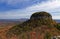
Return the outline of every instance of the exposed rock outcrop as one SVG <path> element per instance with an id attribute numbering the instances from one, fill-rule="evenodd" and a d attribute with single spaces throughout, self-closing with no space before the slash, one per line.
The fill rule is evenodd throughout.
<path id="1" fill-rule="evenodd" d="M 30 19 L 35 19 L 33 20 L 40 19 L 48 19 L 46 18 L 51 19 L 52 19 L 52 16 L 47 12 L 41 11 L 43 12 L 36 12 L 33 14 L 32 15 Z"/>

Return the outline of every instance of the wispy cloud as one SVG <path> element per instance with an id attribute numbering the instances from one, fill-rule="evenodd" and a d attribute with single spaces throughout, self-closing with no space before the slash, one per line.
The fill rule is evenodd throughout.
<path id="1" fill-rule="evenodd" d="M 26 11 L 28 11 L 28 12 L 47 11 L 47 12 L 50 12 L 52 15 L 53 16 L 53 19 L 60 19 L 60 16 L 59 16 L 60 14 L 59 13 L 60 13 L 60 0 L 51 0 L 46 2 L 43 2 L 36 5 L 33 5 L 33 6 L 26 8 Z M 58 14 L 59 14 L 59 15 Z"/>
<path id="2" fill-rule="evenodd" d="M 45 2 L 34 5 L 30 7 L 26 8 L 27 9 L 30 11 L 38 11 L 36 10 L 40 11 L 38 10 L 42 11 L 40 10 L 47 11 L 51 10 L 52 11 L 54 9 L 56 9 L 60 7 L 60 1 L 47 1 L 49 2 Z"/>
<path id="3" fill-rule="evenodd" d="M 3 14 L 0 14 L 0 18 L 13 18 L 11 19 L 18 18 L 25 18 L 23 17 L 29 18 L 30 17 L 32 13 L 39 11 L 46 11 L 50 13 L 51 15 L 52 13 L 53 19 L 60 19 L 60 15 L 59 17 L 60 13 L 60 0 L 50 0 L 48 1 L 39 3 L 38 1 L 38 3 L 28 7 L 23 9 L 18 9 L 10 11 L 4 12 L 0 12 Z M 9 0 L 11 1 L 13 0 Z M 27 1 L 29 0 L 25 0 Z M 9 4 L 9 3 L 8 2 L 8 4 Z M 14 4 L 14 3 L 13 2 L 13 4 Z M 5 14 L 4 15 L 4 13 L 5 13 Z"/>

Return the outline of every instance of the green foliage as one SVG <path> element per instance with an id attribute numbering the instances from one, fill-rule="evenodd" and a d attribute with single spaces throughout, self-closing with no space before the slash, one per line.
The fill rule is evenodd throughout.
<path id="1" fill-rule="evenodd" d="M 51 39 L 51 35 L 48 31 L 45 35 L 45 39 Z"/>
<path id="2" fill-rule="evenodd" d="M 60 29 L 60 24 L 58 24 L 55 26 L 59 31 Z"/>

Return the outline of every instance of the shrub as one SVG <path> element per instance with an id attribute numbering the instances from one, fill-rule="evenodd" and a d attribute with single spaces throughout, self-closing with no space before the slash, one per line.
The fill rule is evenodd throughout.
<path id="1" fill-rule="evenodd" d="M 60 24 L 58 24 L 55 26 L 59 31 L 60 29 Z"/>
<path id="2" fill-rule="evenodd" d="M 51 35 L 48 31 L 45 35 L 45 39 L 51 39 Z"/>

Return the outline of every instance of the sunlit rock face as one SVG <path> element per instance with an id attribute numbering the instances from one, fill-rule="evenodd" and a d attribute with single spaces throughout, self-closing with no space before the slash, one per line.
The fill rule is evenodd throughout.
<path id="1" fill-rule="evenodd" d="M 33 14 L 32 15 L 30 19 L 35 19 L 33 20 L 40 19 L 52 19 L 52 16 L 47 12 L 41 11 L 43 12 L 36 12 Z"/>

